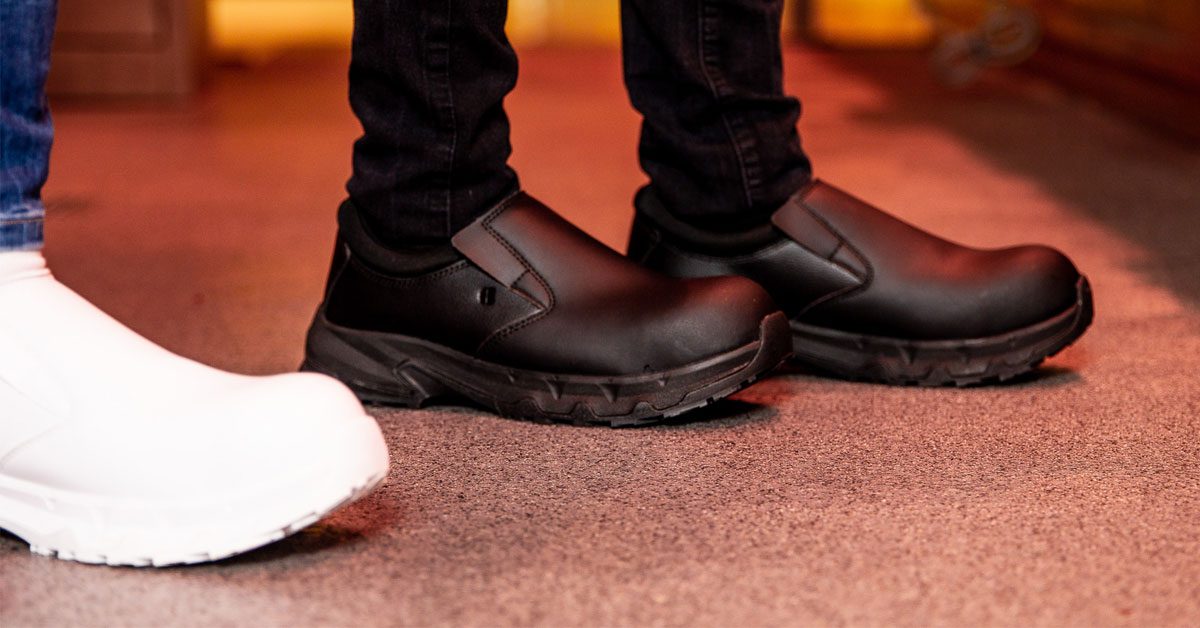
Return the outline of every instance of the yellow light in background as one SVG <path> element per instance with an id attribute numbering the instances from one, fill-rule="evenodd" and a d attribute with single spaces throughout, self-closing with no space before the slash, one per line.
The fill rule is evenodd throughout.
<path id="1" fill-rule="evenodd" d="M 348 47 L 353 27 L 352 0 L 209 0 L 210 45 L 218 57 L 251 59 L 266 57 L 288 48 Z M 816 36 L 831 44 L 853 46 L 890 46 L 926 42 L 930 35 L 930 27 L 911 0 L 809 0 L 812 13 L 809 21 Z M 619 0 L 509 0 L 508 35 L 516 45 L 553 44 L 612 45 L 619 41 Z M 788 1 L 784 21 L 785 34 L 789 32 L 795 21 L 791 14 L 796 3 Z"/>
<path id="2" fill-rule="evenodd" d="M 285 48 L 348 47 L 353 27 L 352 0 L 209 0 L 210 46 L 218 56 L 228 58 L 253 58 L 269 56 Z M 548 43 L 560 44 L 608 45 L 619 41 L 619 10 L 617 0 L 510 0 L 507 32 L 514 44 L 525 45 Z"/>
<path id="3" fill-rule="evenodd" d="M 508 34 L 515 45 L 523 45 L 545 43 L 588 44 L 611 44 L 619 41 L 619 6 L 617 0 L 509 0 Z"/>
<path id="4" fill-rule="evenodd" d="M 811 0 L 809 21 L 812 37 L 830 45 L 852 48 L 889 48 L 909 46 L 920 46 L 928 43 L 933 34 L 933 29 L 928 18 L 920 11 L 918 4 L 921 0 Z"/>
<path id="5" fill-rule="evenodd" d="M 352 0 L 209 0 L 209 44 L 216 55 L 226 58 L 254 58 L 270 56 L 282 49 L 324 47 L 348 48 L 353 25 Z"/>

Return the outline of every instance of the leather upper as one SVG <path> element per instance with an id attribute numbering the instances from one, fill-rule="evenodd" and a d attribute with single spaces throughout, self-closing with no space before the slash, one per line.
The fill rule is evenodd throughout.
<path id="1" fill-rule="evenodd" d="M 658 201 L 643 193 L 638 200 L 639 210 L 631 237 L 630 256 L 647 266 L 677 276 L 741 275 L 759 282 L 794 321 L 853 333 L 909 339 L 958 339 L 991 336 L 1037 323 L 1067 310 L 1075 300 L 1079 273 L 1069 259 L 1054 249 L 1041 246 L 1023 246 L 993 250 L 966 247 L 929 234 L 823 182 L 815 181 L 791 197 L 771 218 L 779 237 L 755 249 L 734 254 L 712 254 L 669 233 L 646 215 L 663 211 L 650 206 Z"/>
<path id="2" fill-rule="evenodd" d="M 452 244 L 462 258 L 435 270 L 404 276 L 372 264 L 346 242 L 362 241 L 361 234 L 347 234 L 355 226 L 344 220 L 324 309 L 331 323 L 356 329 L 400 334 L 431 341 L 488 361 L 524 369 L 577 374 L 613 375 L 660 371 L 692 363 L 744 345 L 757 339 L 761 320 L 778 309 L 760 287 L 742 278 L 675 279 L 641 267 L 578 230 L 542 204 L 522 193 L 511 197 L 454 236 Z"/>

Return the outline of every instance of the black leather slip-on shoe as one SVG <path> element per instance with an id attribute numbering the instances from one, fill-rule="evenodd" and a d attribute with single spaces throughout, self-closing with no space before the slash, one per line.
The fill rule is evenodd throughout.
<path id="1" fill-rule="evenodd" d="M 639 193 L 628 256 L 649 268 L 680 277 L 735 275 L 750 278 L 762 285 L 789 316 L 796 360 L 846 378 L 897 384 L 964 385 L 1006 380 L 1029 371 L 1079 338 L 1093 320 L 1093 304 L 1088 282 L 1061 252 L 1042 246 L 1024 246 L 986 251 L 962 246 L 931 235 L 818 180 L 794 195 L 758 233 L 726 238 L 694 233 L 694 229 L 672 217 L 647 188 Z"/>
<path id="2" fill-rule="evenodd" d="M 786 359 L 792 351 L 787 319 L 761 287 L 743 278 L 676 279 L 642 268 L 596 241 L 529 196 L 518 193 L 455 235 L 450 261 L 414 272 L 395 273 L 394 254 L 373 241 L 361 225 L 352 206 L 344 205 L 339 216 L 339 237 L 326 294 L 309 332 L 303 369 L 330 374 L 350 386 L 363 401 L 417 407 L 442 396 L 464 397 L 503 415 L 536 420 L 618 426 L 649 423 L 694 409 L 740 390 Z"/>

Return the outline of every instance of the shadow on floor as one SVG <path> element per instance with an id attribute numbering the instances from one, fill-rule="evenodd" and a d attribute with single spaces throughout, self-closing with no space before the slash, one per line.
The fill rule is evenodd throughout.
<path id="1" fill-rule="evenodd" d="M 830 62 L 844 71 L 870 81 L 887 92 L 886 107 L 860 110 L 853 117 L 864 125 L 927 125 L 955 134 L 966 145 L 1002 169 L 1035 182 L 1068 205 L 1143 248 L 1147 254 L 1132 268 L 1196 306 L 1200 306 L 1200 147 L 1140 126 L 1075 95 L 1047 94 L 1031 87 L 1030 74 L 993 72 L 968 90 L 952 91 L 935 83 L 923 55 L 912 53 L 861 53 L 830 55 Z"/>

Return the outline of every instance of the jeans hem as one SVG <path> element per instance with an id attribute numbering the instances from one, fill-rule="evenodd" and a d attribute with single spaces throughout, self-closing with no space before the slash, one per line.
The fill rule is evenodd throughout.
<path id="1" fill-rule="evenodd" d="M 44 242 L 44 219 L 40 217 L 33 217 L 29 218 L 0 219 L 0 252 L 32 251 L 41 249 Z"/>

